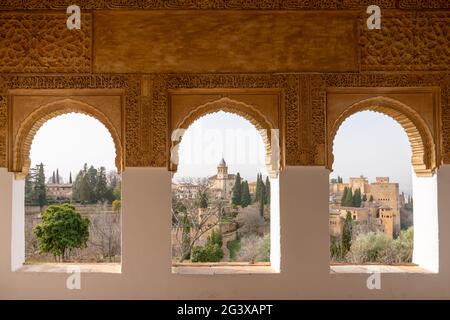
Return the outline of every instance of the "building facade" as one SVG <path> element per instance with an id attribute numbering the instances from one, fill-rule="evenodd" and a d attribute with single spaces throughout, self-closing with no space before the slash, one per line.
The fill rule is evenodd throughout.
<path id="1" fill-rule="evenodd" d="M 330 182 L 330 210 L 329 223 L 330 235 L 337 237 L 341 235 L 343 224 L 341 220 L 345 219 L 347 212 L 350 212 L 354 221 L 367 226 L 367 230 L 377 230 L 383 232 L 391 239 L 397 236 L 400 231 L 400 208 L 404 202 L 403 195 L 400 196 L 398 183 L 391 183 L 388 177 L 377 177 L 375 183 L 369 183 L 366 177 L 361 176 L 359 177 L 350 177 L 348 183 L 333 181 Z M 362 202 L 361 207 L 344 207 L 340 205 L 345 188 L 351 189 L 353 194 L 357 189 L 361 190 L 361 195 L 367 200 Z"/>

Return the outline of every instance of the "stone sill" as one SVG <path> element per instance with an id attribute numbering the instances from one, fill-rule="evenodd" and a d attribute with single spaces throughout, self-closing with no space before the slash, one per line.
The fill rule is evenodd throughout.
<path id="1" fill-rule="evenodd" d="M 121 263 L 95 263 L 91 264 L 87 263 L 40 263 L 38 264 L 25 264 L 20 268 L 14 271 L 16 272 L 39 273 L 74 273 L 75 268 L 79 268 L 81 273 L 98 273 L 117 274 L 121 274 Z"/>
<path id="2" fill-rule="evenodd" d="M 224 274 L 232 275 L 243 274 L 247 275 L 260 274 L 280 274 L 270 266 L 270 263 L 258 263 L 254 264 L 242 263 L 180 263 L 175 264 L 175 262 L 172 266 L 172 274 L 191 275 L 226 275 Z"/>
<path id="3" fill-rule="evenodd" d="M 373 273 L 392 273 L 415 274 L 434 274 L 435 272 L 425 269 L 416 265 L 330 265 L 330 274 L 350 274 Z"/>

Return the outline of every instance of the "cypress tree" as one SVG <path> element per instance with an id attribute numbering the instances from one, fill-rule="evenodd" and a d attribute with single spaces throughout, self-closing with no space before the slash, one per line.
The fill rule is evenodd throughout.
<path id="1" fill-rule="evenodd" d="M 241 193 L 242 189 L 241 182 L 241 178 L 239 172 L 236 174 L 235 183 L 232 190 L 232 203 L 235 205 L 240 205 L 241 203 Z"/>
<path id="2" fill-rule="evenodd" d="M 69 180 L 69 184 L 72 184 L 72 176 L 70 171 Z"/>
<path id="3" fill-rule="evenodd" d="M 98 174 L 94 193 L 97 195 L 97 200 L 103 202 L 107 200 L 107 194 L 108 190 L 107 185 L 106 171 L 105 167 L 100 167 L 99 171 L 98 169 Z"/>
<path id="4" fill-rule="evenodd" d="M 352 207 L 353 205 L 353 196 L 352 189 L 349 187 L 347 190 L 346 196 L 344 202 L 344 206 L 348 207 Z"/>
<path id="5" fill-rule="evenodd" d="M 259 201 L 259 199 L 261 191 L 261 185 L 262 179 L 260 175 L 260 173 L 258 173 L 257 176 L 256 188 L 255 193 L 255 202 L 258 201 Z"/>
<path id="6" fill-rule="evenodd" d="M 369 202 L 373 202 L 374 200 L 373 195 L 370 195 Z"/>
<path id="7" fill-rule="evenodd" d="M 366 202 L 367 200 L 367 196 L 365 193 L 362 198 L 362 201 Z"/>
<path id="8" fill-rule="evenodd" d="M 265 190 L 265 204 L 269 204 L 270 202 L 270 195 L 271 197 L 270 190 L 270 181 L 268 176 L 266 177 Z"/>
<path id="9" fill-rule="evenodd" d="M 35 182 L 35 191 L 36 199 L 37 203 L 41 209 L 47 204 L 47 198 L 45 180 L 44 165 L 41 163 L 38 167 L 37 174 Z"/>
<path id="10" fill-rule="evenodd" d="M 342 249 L 342 257 L 345 257 L 346 253 L 350 250 L 351 246 L 351 241 L 353 224 L 353 220 L 351 214 L 351 212 L 347 211 L 346 217 L 344 222 L 341 241 L 342 243 L 341 247 Z"/>
<path id="11" fill-rule="evenodd" d="M 341 198 L 341 206 L 345 206 L 346 196 L 347 198 L 348 189 L 349 188 L 345 187 Z"/>
<path id="12" fill-rule="evenodd" d="M 247 181 L 243 181 L 242 185 L 241 198 L 241 206 L 244 208 L 251 204 L 251 200 L 248 183 Z"/>
<path id="13" fill-rule="evenodd" d="M 207 190 L 200 190 L 198 194 L 198 204 L 199 208 L 206 209 L 208 206 L 208 195 L 206 191 Z"/>
<path id="14" fill-rule="evenodd" d="M 358 189 L 356 189 L 354 194 L 353 197 L 352 201 L 353 203 L 352 202 L 353 207 L 360 207 L 361 205 L 361 192 L 359 187 Z"/>

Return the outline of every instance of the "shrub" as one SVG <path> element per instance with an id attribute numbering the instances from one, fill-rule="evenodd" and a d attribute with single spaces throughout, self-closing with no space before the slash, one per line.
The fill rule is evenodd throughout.
<path id="1" fill-rule="evenodd" d="M 223 252 L 221 247 L 216 244 L 208 244 L 203 247 L 201 246 L 196 246 L 192 249 L 191 256 L 191 261 L 194 262 L 220 262 L 223 257 Z"/>
<path id="2" fill-rule="evenodd" d="M 388 257 L 387 252 L 391 248 L 392 242 L 384 233 L 376 232 L 370 232 L 368 233 L 359 235 L 353 242 L 349 252 L 347 254 L 347 258 L 350 262 L 358 264 L 370 262 L 378 262 L 384 258 Z M 389 261 L 384 263 L 390 263 Z"/>
<path id="3" fill-rule="evenodd" d="M 248 236 L 241 239 L 241 247 L 236 257 L 236 261 L 248 262 L 252 263 L 257 262 L 266 262 L 270 261 L 270 236 L 268 235 L 261 237 L 253 234 Z"/>
<path id="4" fill-rule="evenodd" d="M 346 257 L 348 261 L 356 264 L 373 262 L 386 264 L 401 263 L 408 263 L 412 261 L 413 243 L 413 227 L 403 231 L 402 231 L 397 239 L 393 240 L 388 238 L 384 233 L 378 232 L 371 232 L 359 235 L 353 242 L 351 248 Z"/>
<path id="5" fill-rule="evenodd" d="M 211 234 L 208 237 L 205 246 L 197 246 L 193 247 L 191 254 L 191 262 L 220 262 L 223 258 L 223 252 L 222 247 L 223 243 L 222 236 L 221 232 L 213 230 Z"/>

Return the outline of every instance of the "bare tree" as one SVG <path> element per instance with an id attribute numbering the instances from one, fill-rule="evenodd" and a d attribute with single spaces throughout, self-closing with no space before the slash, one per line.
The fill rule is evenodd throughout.
<path id="1" fill-rule="evenodd" d="M 172 222 L 175 233 L 175 238 L 178 254 L 177 254 L 180 261 L 188 259 L 193 248 L 205 234 L 214 228 L 219 225 L 224 201 L 220 199 L 211 201 L 210 185 L 207 179 L 197 179 L 196 182 L 198 192 L 195 199 L 176 199 L 172 204 Z"/>
<path id="2" fill-rule="evenodd" d="M 99 213 L 91 216 L 90 232 L 91 236 L 89 242 L 94 247 L 101 257 L 101 258 L 108 257 L 110 263 L 115 256 L 120 255 L 121 245 L 120 218 L 120 214 L 114 213 Z"/>

